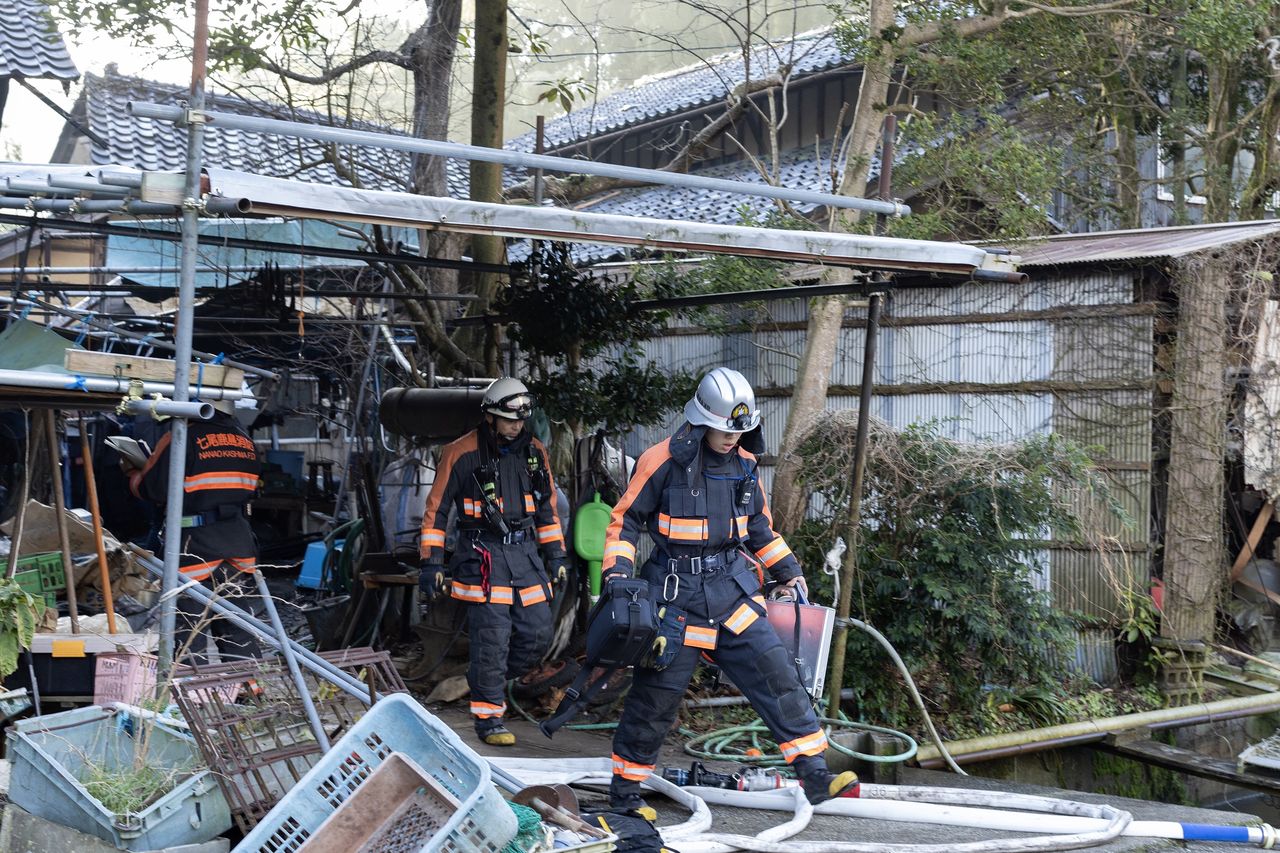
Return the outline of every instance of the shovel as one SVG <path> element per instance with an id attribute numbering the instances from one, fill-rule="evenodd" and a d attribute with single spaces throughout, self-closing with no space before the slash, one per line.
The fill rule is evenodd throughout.
<path id="1" fill-rule="evenodd" d="M 584 821 L 566 806 L 577 806 L 576 795 L 564 785 L 551 786 L 541 785 L 534 785 L 522 789 L 513 796 L 513 802 L 532 808 L 544 819 L 561 827 L 596 838 L 606 838 L 606 833 Z M 563 797 L 561 789 L 567 791 L 568 797 Z"/>

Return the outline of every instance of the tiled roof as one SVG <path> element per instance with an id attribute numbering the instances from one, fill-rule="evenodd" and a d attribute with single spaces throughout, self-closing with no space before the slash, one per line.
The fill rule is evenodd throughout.
<path id="1" fill-rule="evenodd" d="M 126 108 L 130 101 L 172 104 L 187 100 L 187 88 L 113 74 L 110 68 L 106 77 L 86 73 L 84 99 L 88 127 L 107 144 L 92 143 L 92 161 L 99 165 L 118 163 L 150 170 L 176 170 L 185 167 L 186 131 L 173 123 L 134 116 Z M 324 157 L 324 146 L 317 141 L 209 126 L 204 137 L 204 161 L 210 165 L 268 176 L 339 185 L 351 184 Z M 364 187 L 388 190 L 406 190 L 410 176 L 410 154 L 373 147 L 344 146 L 340 152 L 350 162 Z M 328 125 L 334 123 L 321 113 L 211 92 L 205 105 L 211 110 Z M 465 161 L 447 160 L 450 195 L 466 198 L 468 178 Z M 342 126 L 384 133 L 395 133 L 387 128 L 360 122 L 349 122 Z"/>
<path id="2" fill-rule="evenodd" d="M 649 80 L 602 98 L 594 103 L 546 122 L 544 131 L 547 148 L 556 148 L 601 134 L 721 101 L 734 88 L 747 80 L 746 66 L 741 53 L 721 55 Z M 846 64 L 849 60 L 841 54 L 831 29 L 801 35 L 784 44 L 758 47 L 751 55 L 751 72 L 753 79 L 771 73 L 784 63 L 791 62 L 793 79 Z M 534 150 L 535 134 L 531 132 L 508 140 L 507 149 L 530 152 Z"/>
<path id="3" fill-rule="evenodd" d="M 55 25 L 44 3 L 39 0 L 0 0 L 0 78 L 50 78 L 68 81 L 77 79 L 79 74 Z"/>
<path id="4" fill-rule="evenodd" d="M 740 224 L 749 217 L 762 218 L 776 207 L 775 202 L 767 198 L 676 186 L 650 186 L 607 193 L 576 207 L 585 211 L 630 216 L 691 220 L 705 223 Z M 795 148 L 781 153 L 779 184 L 793 189 L 832 192 L 830 168 L 830 145 L 824 145 L 817 153 L 813 147 Z M 742 161 L 717 166 L 694 172 L 698 175 L 761 184 L 765 182 L 749 162 Z M 581 264 L 622 258 L 628 250 L 621 246 L 598 244 L 573 244 L 573 258 Z M 793 210 L 805 215 L 812 213 L 817 206 L 811 203 L 792 203 Z M 527 246 L 513 245 L 510 250 L 514 259 L 527 255 Z M 880 162 L 876 158 L 871 165 L 872 176 L 878 175 Z M 843 163 L 836 164 L 837 176 L 842 173 Z"/>

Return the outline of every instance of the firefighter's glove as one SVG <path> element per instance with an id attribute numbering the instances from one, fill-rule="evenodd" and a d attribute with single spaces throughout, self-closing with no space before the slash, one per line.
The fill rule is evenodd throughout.
<path id="1" fill-rule="evenodd" d="M 625 580 L 630 579 L 630 574 L 626 572 L 618 570 L 611 570 L 604 573 L 601 579 L 601 583 L 602 589 L 607 587 L 610 582 L 617 580 Z"/>
<path id="2" fill-rule="evenodd" d="M 435 598 L 439 596 L 446 590 L 447 578 L 443 564 L 423 562 L 419 568 L 419 587 L 424 596 Z"/>
<path id="3" fill-rule="evenodd" d="M 803 575 L 798 575 L 780 586 L 780 588 L 790 590 L 792 599 L 798 595 L 799 599 L 802 603 L 809 601 L 807 583 Z"/>
<path id="4" fill-rule="evenodd" d="M 564 584 L 568 579 L 568 567 L 564 558 L 549 560 L 548 569 L 548 574 L 551 580 L 555 584 Z"/>

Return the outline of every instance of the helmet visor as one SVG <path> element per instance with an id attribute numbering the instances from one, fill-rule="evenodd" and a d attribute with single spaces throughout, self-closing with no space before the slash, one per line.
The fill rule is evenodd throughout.
<path id="1" fill-rule="evenodd" d="M 527 393 L 518 393 L 503 398 L 490 405 L 487 410 L 496 416 L 516 420 L 524 420 L 529 418 L 532 414 L 536 401 L 532 395 Z"/>

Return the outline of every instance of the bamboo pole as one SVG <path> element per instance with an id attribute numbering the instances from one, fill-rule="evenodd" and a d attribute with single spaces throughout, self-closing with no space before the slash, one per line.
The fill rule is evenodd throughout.
<path id="1" fill-rule="evenodd" d="M 51 461 L 54 513 L 57 526 L 62 560 L 66 576 L 66 590 L 71 629 L 73 634 L 79 634 L 77 597 L 76 596 L 74 563 L 71 558 L 69 532 L 67 524 L 62 474 L 61 455 L 57 434 L 57 413 L 52 410 L 44 410 L 43 415 L 48 449 Z"/>
<path id="2" fill-rule="evenodd" d="M 82 412 L 79 416 L 79 424 L 82 460 L 84 471 L 85 486 L 92 519 L 100 573 L 100 580 L 109 633 L 113 634 L 117 633 L 112 590 L 110 580 L 104 542 L 103 528 L 96 486 L 96 480 L 85 421 Z"/>

